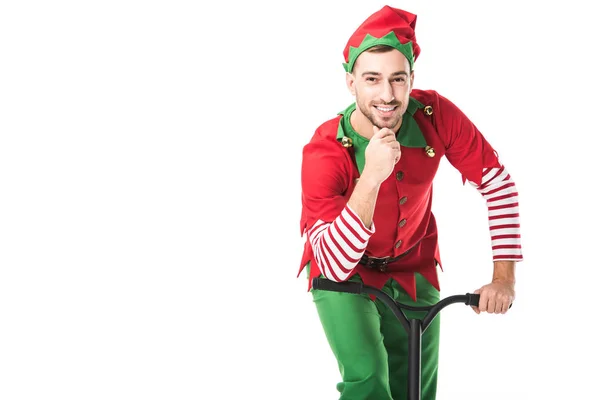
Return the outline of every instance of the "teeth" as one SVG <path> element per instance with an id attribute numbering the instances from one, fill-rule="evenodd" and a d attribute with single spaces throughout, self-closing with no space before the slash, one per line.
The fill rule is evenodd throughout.
<path id="1" fill-rule="evenodd" d="M 385 112 L 390 111 L 391 111 L 396 107 L 391 107 L 387 108 L 383 107 L 378 107 L 376 106 L 377 109 Z"/>

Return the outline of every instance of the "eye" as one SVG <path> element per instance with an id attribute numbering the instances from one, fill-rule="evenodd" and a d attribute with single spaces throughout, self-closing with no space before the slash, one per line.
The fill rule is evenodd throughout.
<path id="1" fill-rule="evenodd" d="M 371 82 L 375 82 L 376 80 L 376 78 L 374 77 L 368 77 L 367 76 L 366 81 Z"/>
<path id="2" fill-rule="evenodd" d="M 406 79 L 402 77 L 398 77 L 400 78 L 396 78 L 395 81 L 396 82 L 402 83 L 406 81 Z"/>

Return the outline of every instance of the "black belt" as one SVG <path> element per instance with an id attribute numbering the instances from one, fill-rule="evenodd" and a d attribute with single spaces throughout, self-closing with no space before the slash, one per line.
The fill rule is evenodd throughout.
<path id="1" fill-rule="evenodd" d="M 387 265 L 394 262 L 399 260 L 408 254 L 412 249 L 412 248 L 405 252 L 395 257 L 386 257 L 382 258 L 374 257 L 368 257 L 364 253 L 359 262 L 359 264 L 364 264 L 366 268 L 371 269 L 376 269 L 382 272 L 387 272 Z"/>

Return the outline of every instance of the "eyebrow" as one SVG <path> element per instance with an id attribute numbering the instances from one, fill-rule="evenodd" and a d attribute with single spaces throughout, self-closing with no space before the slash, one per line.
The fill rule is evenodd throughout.
<path id="1" fill-rule="evenodd" d="M 361 77 L 362 76 L 370 75 L 381 76 L 381 73 L 371 71 L 367 71 L 363 73 L 362 73 Z M 402 75 L 408 76 L 408 73 L 404 71 L 398 71 L 391 74 L 392 78 L 393 77 L 397 76 Z"/>

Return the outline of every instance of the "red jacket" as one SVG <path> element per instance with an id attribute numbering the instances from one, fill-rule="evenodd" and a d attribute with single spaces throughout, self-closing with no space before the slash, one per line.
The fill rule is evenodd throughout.
<path id="1" fill-rule="evenodd" d="M 413 117 L 421 130 L 427 144 L 435 149 L 435 157 L 428 156 L 424 148 L 402 146 L 401 160 L 396 164 L 392 173 L 381 185 L 375 207 L 373 220 L 375 232 L 368 241 L 365 255 L 377 257 L 391 257 L 400 255 L 410 249 L 409 253 L 398 261 L 389 264 L 387 272 L 369 269 L 361 264 L 356 265 L 350 276 L 358 273 L 366 285 L 381 288 L 390 277 L 396 279 L 412 298 L 416 300 L 415 272 L 420 272 L 435 288 L 440 289 L 437 275 L 436 262 L 441 266 L 436 222 L 431 210 L 433 180 L 443 156 L 463 175 L 463 182 L 468 180 L 478 185 L 482 182 L 483 171 L 487 168 L 501 168 L 497 154 L 475 126 L 458 107 L 436 92 L 413 89 L 411 96 L 426 107 L 415 110 Z M 300 228 L 303 235 L 319 220 L 331 223 L 339 215 L 346 205 L 360 176 L 353 155 L 353 148 L 344 148 L 336 136 L 342 116 L 338 115 L 318 127 L 311 140 L 303 149 L 302 174 L 302 210 Z M 311 266 L 310 270 L 309 289 L 313 278 L 322 275 L 307 237 L 298 277 L 309 261 Z M 433 111 L 430 116 L 425 110 Z"/>

